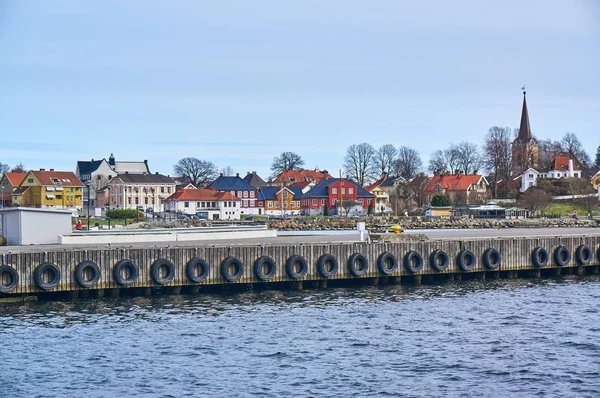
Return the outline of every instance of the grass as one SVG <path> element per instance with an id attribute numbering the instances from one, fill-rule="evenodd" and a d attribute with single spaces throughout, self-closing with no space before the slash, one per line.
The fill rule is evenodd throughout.
<path id="1" fill-rule="evenodd" d="M 552 214 L 556 215 L 565 216 L 571 215 L 575 213 L 580 217 L 586 217 L 588 213 L 586 207 L 578 203 L 568 200 L 563 200 L 565 201 L 554 202 L 549 205 L 545 210 L 545 214 Z M 592 214 L 594 216 L 600 216 L 600 208 L 597 206 L 593 209 Z"/>
<path id="2" fill-rule="evenodd" d="M 121 220 L 111 219 L 110 222 L 111 228 L 117 225 L 123 226 L 128 224 L 136 223 L 136 219 L 134 217 L 133 219 Z M 95 228 L 95 224 L 98 223 L 101 230 L 103 226 L 108 226 L 108 220 L 100 219 L 90 218 L 90 226 Z M 82 222 L 83 226 L 83 230 L 87 230 L 87 217 L 82 217 L 78 219 Z M 72 221 L 72 227 L 74 230 L 76 225 L 77 219 L 73 218 Z M 140 223 L 146 220 L 143 218 L 139 218 Z"/>

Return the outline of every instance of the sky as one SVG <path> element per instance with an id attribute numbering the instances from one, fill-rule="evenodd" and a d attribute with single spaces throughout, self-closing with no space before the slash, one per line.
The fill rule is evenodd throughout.
<path id="1" fill-rule="evenodd" d="M 451 142 L 470 141 L 480 145 L 490 126 L 518 127 L 522 103 L 521 87 L 525 84 L 532 132 L 537 138 L 558 140 L 568 131 L 576 134 L 592 157 L 600 143 L 600 3 L 594 0 L 554 1 L 376 1 L 184 1 L 0 1 L 0 162 L 13 166 L 20 162 L 30 169 L 75 170 L 77 161 L 106 158 L 113 152 L 117 160 L 148 160 L 151 171 L 173 176 L 173 165 L 182 157 L 196 157 L 245 175 L 250 170 L 267 179 L 273 158 L 286 150 L 295 152 L 305 160 L 305 166 L 339 174 L 347 147 L 367 141 L 376 148 L 386 144 L 411 146 L 421 154 L 425 168 L 432 151 L 446 148 Z"/>

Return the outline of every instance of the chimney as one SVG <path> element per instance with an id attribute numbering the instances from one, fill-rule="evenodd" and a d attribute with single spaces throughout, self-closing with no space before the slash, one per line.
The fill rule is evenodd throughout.
<path id="1" fill-rule="evenodd" d="M 44 168 L 40 168 L 39 172 L 40 171 L 45 171 L 45 169 Z"/>
<path id="2" fill-rule="evenodd" d="M 236 173 L 236 177 L 239 177 L 239 173 Z"/>
<path id="3" fill-rule="evenodd" d="M 256 174 L 256 171 L 252 171 L 252 174 Z"/>
<path id="4" fill-rule="evenodd" d="M 56 171 L 52 168 L 49 170 L 52 172 Z"/>
<path id="5" fill-rule="evenodd" d="M 220 172 L 220 176 L 223 177 L 224 173 L 223 175 L 223 172 Z"/>
<path id="6" fill-rule="evenodd" d="M 569 159 L 569 165 L 568 163 L 569 171 L 572 175 L 574 167 L 573 164 L 573 159 Z"/>

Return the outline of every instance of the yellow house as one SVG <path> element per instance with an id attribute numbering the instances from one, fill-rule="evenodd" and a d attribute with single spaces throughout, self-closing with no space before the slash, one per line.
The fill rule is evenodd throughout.
<path id="1" fill-rule="evenodd" d="M 26 207 L 49 208 L 81 208 L 83 205 L 83 191 L 84 185 L 73 172 L 67 172 L 41 169 L 38 171 L 29 171 L 20 185 L 13 193 L 13 203 Z"/>
<path id="2" fill-rule="evenodd" d="M 595 190 L 598 190 L 598 188 L 600 184 L 600 171 L 598 171 L 591 179 L 590 181 L 592 184 Z"/>

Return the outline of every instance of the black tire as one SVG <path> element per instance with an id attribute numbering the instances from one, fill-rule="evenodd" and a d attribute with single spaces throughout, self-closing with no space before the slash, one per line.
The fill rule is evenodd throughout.
<path id="1" fill-rule="evenodd" d="M 268 281 L 274 277 L 276 273 L 276 265 L 274 259 L 268 256 L 260 256 L 254 263 L 254 272 L 257 278 L 264 281 Z M 268 271 L 263 273 L 263 266 L 266 266 Z"/>
<path id="2" fill-rule="evenodd" d="M 0 293 L 9 293 L 15 289 L 19 282 L 19 276 L 17 271 L 12 267 L 8 265 L 2 265 L 0 268 Z M 3 274 L 8 274 L 10 277 L 10 281 L 6 285 L 2 283 L 3 278 L 4 280 Z"/>
<path id="3" fill-rule="evenodd" d="M 165 258 L 159 258 L 152 263 L 150 271 L 152 279 L 154 280 L 154 282 L 160 285 L 164 285 L 170 282 L 174 279 L 175 275 L 175 268 L 172 262 Z M 161 277 L 160 272 L 160 268 L 166 267 L 168 271 L 166 277 Z"/>
<path id="4" fill-rule="evenodd" d="M 339 269 L 339 265 L 336 257 L 330 254 L 321 255 L 317 261 L 317 269 L 320 274 L 325 278 L 329 278 L 337 274 Z M 332 265 L 330 271 L 327 266 L 328 262 Z"/>
<path id="5" fill-rule="evenodd" d="M 492 248 L 488 248 L 484 253 L 482 257 L 482 260 L 485 267 L 490 270 L 495 270 L 499 268 L 501 264 L 502 258 L 500 254 L 496 249 Z"/>
<path id="6" fill-rule="evenodd" d="M 36 285 L 40 288 L 44 290 L 49 290 L 54 288 L 58 286 L 60 282 L 61 278 L 60 270 L 54 264 L 46 262 L 41 264 L 35 269 L 34 274 L 34 281 Z M 48 282 L 44 281 L 43 275 L 47 272 L 51 273 L 51 277 Z"/>
<path id="7" fill-rule="evenodd" d="M 412 273 L 420 272 L 423 268 L 424 264 L 422 256 L 416 251 L 409 251 L 404 257 L 403 263 L 406 270 Z"/>
<path id="8" fill-rule="evenodd" d="M 365 274 L 368 270 L 369 265 L 367 260 L 365 256 L 359 253 L 354 253 L 356 254 L 351 255 L 348 261 L 348 268 L 351 274 L 355 276 L 361 276 Z"/>
<path id="9" fill-rule="evenodd" d="M 286 271 L 291 278 L 295 279 L 299 279 L 303 277 L 307 274 L 308 270 L 308 264 L 305 258 L 299 255 L 290 256 L 286 262 Z M 299 263 L 301 267 L 299 271 L 295 271 L 295 264 Z"/>
<path id="10" fill-rule="evenodd" d="M 549 259 L 549 255 L 548 253 L 544 248 L 540 247 L 536 247 L 532 252 L 531 258 L 533 265 L 540 268 L 545 267 L 548 263 Z"/>
<path id="11" fill-rule="evenodd" d="M 117 284 L 124 286 L 129 286 L 137 281 L 139 272 L 137 267 L 134 262 L 128 259 L 124 259 L 119 261 L 114 265 L 113 270 L 113 277 Z M 124 278 L 121 273 L 123 269 L 129 269 L 130 276 L 128 278 Z"/>
<path id="12" fill-rule="evenodd" d="M 570 262 L 571 258 L 571 254 L 568 248 L 562 245 L 557 247 L 554 251 L 554 255 L 553 256 L 555 264 L 561 267 L 565 266 Z"/>
<path id="13" fill-rule="evenodd" d="M 395 256 L 390 252 L 383 252 L 378 258 L 377 263 L 379 270 L 383 273 L 387 275 L 391 274 L 397 270 L 398 266 L 398 262 Z"/>
<path id="14" fill-rule="evenodd" d="M 230 282 L 234 282 L 240 279 L 243 275 L 243 265 L 241 261 L 237 258 L 232 256 L 224 259 L 221 263 L 220 268 L 221 274 L 225 280 Z M 230 272 L 229 267 L 233 265 L 236 269 L 234 273 Z"/>
<path id="15" fill-rule="evenodd" d="M 207 262 L 203 259 L 198 257 L 194 257 L 187 262 L 186 267 L 186 275 L 191 281 L 195 283 L 199 283 L 207 279 L 209 275 L 209 267 Z M 196 271 L 197 267 L 201 269 L 201 272 L 198 274 Z"/>
<path id="16" fill-rule="evenodd" d="M 582 244 L 578 247 L 577 248 L 575 254 L 576 260 L 579 265 L 585 265 L 589 264 L 592 260 L 592 253 L 591 249 L 587 246 Z"/>
<path id="17" fill-rule="evenodd" d="M 431 253 L 430 258 L 430 266 L 434 269 L 438 271 L 445 271 L 449 266 L 449 257 L 446 252 L 440 249 L 436 249 Z"/>
<path id="18" fill-rule="evenodd" d="M 101 271 L 98 265 L 92 261 L 88 260 L 84 260 L 77 265 L 75 269 L 75 279 L 79 285 L 85 288 L 89 288 L 94 286 L 99 280 L 101 276 Z M 91 270 L 92 274 L 92 278 L 87 280 L 85 274 L 87 270 Z"/>
<path id="19" fill-rule="evenodd" d="M 476 265 L 476 257 L 470 250 L 464 249 L 459 252 L 457 259 L 457 264 L 459 268 L 463 271 L 470 271 L 474 269 Z"/>

